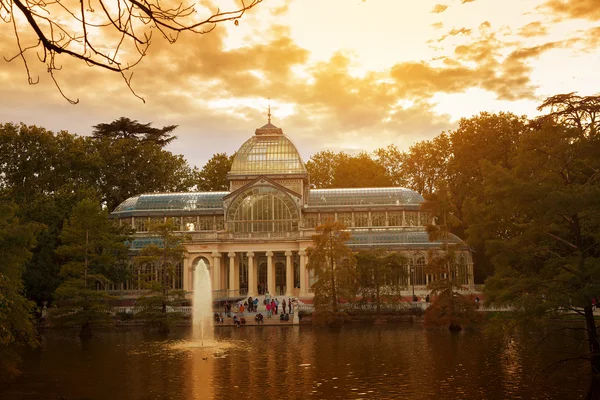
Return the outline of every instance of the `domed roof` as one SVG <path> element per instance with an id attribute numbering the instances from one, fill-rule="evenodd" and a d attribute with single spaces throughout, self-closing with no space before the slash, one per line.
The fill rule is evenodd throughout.
<path id="1" fill-rule="evenodd" d="M 255 135 L 245 142 L 236 153 L 231 168 L 230 175 L 254 175 L 277 174 L 306 174 L 307 170 L 300 156 L 296 147 L 288 137 L 283 133 L 282 129 L 270 123 L 270 118 L 268 123 L 255 131 Z"/>

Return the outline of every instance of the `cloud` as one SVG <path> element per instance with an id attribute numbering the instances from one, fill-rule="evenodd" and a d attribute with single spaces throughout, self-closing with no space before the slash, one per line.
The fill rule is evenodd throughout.
<path id="1" fill-rule="evenodd" d="M 519 29 L 518 34 L 523 37 L 528 38 L 538 36 L 543 36 L 547 34 L 547 29 L 540 21 L 536 21 L 526 25 Z"/>
<path id="2" fill-rule="evenodd" d="M 548 0 L 544 5 L 556 13 L 566 15 L 572 18 L 578 18 L 591 20 L 593 21 L 600 20 L 600 5 L 598 0 Z"/>
<path id="3" fill-rule="evenodd" d="M 476 1 L 474 0 L 461 0 L 461 4 L 464 4 L 472 2 Z"/>
<path id="4" fill-rule="evenodd" d="M 433 8 L 431 12 L 432 13 L 441 13 L 445 11 L 449 6 L 447 5 L 440 4 L 436 4 Z"/>
<path id="5" fill-rule="evenodd" d="M 443 27 L 443 23 L 441 22 L 437 22 L 430 25 L 431 26 L 435 29 L 441 29 Z"/>
<path id="6" fill-rule="evenodd" d="M 437 41 L 437 42 L 441 42 L 448 37 L 452 36 L 456 36 L 461 34 L 464 35 L 470 35 L 472 30 L 471 29 L 463 28 L 458 29 L 454 28 L 446 34 L 440 37 Z"/>

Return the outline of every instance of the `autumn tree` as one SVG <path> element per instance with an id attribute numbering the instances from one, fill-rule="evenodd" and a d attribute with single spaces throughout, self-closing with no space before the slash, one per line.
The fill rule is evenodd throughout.
<path id="1" fill-rule="evenodd" d="M 406 279 L 407 275 L 406 266 L 406 258 L 397 252 L 387 250 L 380 248 L 376 249 L 363 250 L 356 253 L 356 264 L 358 283 L 358 294 L 364 304 L 367 300 L 375 304 L 377 316 L 380 315 L 382 305 L 392 303 L 402 298 L 401 291 L 406 285 Z"/>
<path id="2" fill-rule="evenodd" d="M 33 324 L 32 314 L 34 303 L 25 298 L 22 276 L 26 263 L 31 256 L 30 250 L 34 244 L 37 225 L 29 223 L 23 224 L 16 215 L 17 207 L 12 203 L 0 202 L 0 253 L 3 257 L 0 257 L 0 382 L 10 379 L 17 375 L 20 362 L 20 353 L 24 348 L 37 346 L 38 342 Z"/>
<path id="3" fill-rule="evenodd" d="M 92 324 L 108 321 L 110 309 L 108 301 L 110 297 L 105 290 L 110 283 L 119 283 L 115 278 L 125 278 L 124 274 L 127 269 L 128 253 L 125 243 L 127 239 L 127 228 L 119 226 L 109 219 L 106 210 L 101 209 L 98 202 L 86 199 L 76 205 L 71 216 L 60 234 L 61 245 L 56 249 L 56 253 L 65 261 L 61 268 L 61 276 L 65 279 L 56 290 L 55 294 L 59 307 L 54 314 L 55 321 L 60 324 L 81 326 L 80 337 L 88 337 L 92 335 Z"/>
<path id="4" fill-rule="evenodd" d="M 66 58 L 76 60 L 84 64 L 120 74 L 131 89 L 132 70 L 147 54 L 151 43 L 161 38 L 174 44 L 182 32 L 205 34 L 214 29 L 217 24 L 233 20 L 236 25 L 245 12 L 258 4 L 263 0 L 243 0 L 237 9 L 212 11 L 199 5 L 180 3 L 164 3 L 133 0 L 118 0 L 112 3 L 101 0 L 92 0 L 85 3 L 70 3 L 62 1 L 47 3 L 31 2 L 23 0 L 0 0 L 0 20 L 12 26 L 18 51 L 15 55 L 4 55 L 8 61 L 18 60 L 24 62 L 29 84 L 37 84 L 40 78 L 32 76 L 30 70 L 32 62 L 41 62 L 60 92 L 55 73 L 62 68 L 61 64 Z"/>
<path id="5" fill-rule="evenodd" d="M 551 97 L 542 104 L 541 109 L 550 108 L 550 113 L 532 123 L 532 130 L 522 137 L 517 150 L 507 166 L 493 165 L 489 162 L 483 165 L 484 191 L 487 205 L 482 214 L 488 216 L 473 227 L 485 236 L 487 249 L 495 266 L 495 274 L 485 282 L 486 303 L 499 306 L 509 306 L 512 310 L 512 321 L 516 324 L 527 321 L 528 327 L 537 322 L 553 321 L 552 334 L 560 334 L 567 330 L 582 330 L 586 334 L 585 346 L 574 344 L 571 357 L 558 363 L 581 360 L 590 364 L 592 376 L 588 398 L 598 398 L 600 394 L 600 343 L 597 326 L 593 313 L 592 299 L 600 293 L 600 187 L 600 137 L 597 133 L 600 97 L 583 99 L 572 94 Z M 582 326 L 558 322 L 564 319 L 571 320 L 573 314 L 580 315 L 585 322 Z"/>
<path id="6" fill-rule="evenodd" d="M 428 264 L 425 271 L 435 278 L 427 285 L 434 300 L 425 313 L 425 323 L 430 326 L 446 326 L 451 330 L 458 330 L 477 321 L 478 317 L 473 302 L 460 292 L 464 288 L 461 282 L 465 281 L 467 271 L 457 268 L 457 251 L 463 244 L 455 241 L 451 232 L 451 226 L 459 223 L 456 217 L 456 206 L 453 202 L 451 195 L 446 186 L 440 186 L 436 192 L 425 196 L 426 200 L 421 209 L 428 212 L 433 216 L 432 222 L 426 228 L 430 242 L 442 242 L 442 249 L 429 251 Z"/>
<path id="7" fill-rule="evenodd" d="M 401 169 L 404 179 L 406 179 L 408 187 L 416 191 L 421 194 L 426 194 L 433 193 L 447 178 L 447 165 L 451 155 L 450 150 L 450 140 L 447 134 L 443 133 L 431 140 L 419 142 L 410 147 L 404 156 Z"/>
<path id="8" fill-rule="evenodd" d="M 203 191 L 228 191 L 229 187 L 227 175 L 231 168 L 235 154 L 235 153 L 229 156 L 225 153 L 217 153 L 211 157 L 211 158 L 196 174 L 195 180 L 198 190 Z"/>
<path id="9" fill-rule="evenodd" d="M 181 318 L 180 313 L 170 312 L 170 307 L 181 304 L 186 293 L 182 290 L 175 290 L 174 283 L 177 277 L 177 269 L 182 262 L 186 251 L 182 241 L 186 239 L 174 232 L 179 228 L 170 222 L 163 223 L 151 223 L 148 230 L 150 237 L 154 238 L 156 242 L 145 246 L 134 259 L 136 274 L 141 281 L 139 285 L 148 291 L 137 301 L 139 309 L 135 317 L 145 320 L 150 326 L 155 327 L 162 333 L 168 333 L 172 324 Z"/>
<path id="10" fill-rule="evenodd" d="M 390 179 L 391 185 L 396 186 L 404 187 L 408 186 L 407 175 L 405 169 L 405 165 L 407 154 L 399 149 L 396 145 L 391 144 L 384 148 L 376 149 L 373 153 L 378 164 L 379 164 L 385 169 L 387 177 Z"/>
<path id="11" fill-rule="evenodd" d="M 353 300 L 356 295 L 356 275 L 355 266 L 356 262 L 353 252 L 346 244 L 351 235 L 341 223 L 329 220 L 323 224 L 316 227 L 316 233 L 312 236 L 313 246 L 307 249 L 308 261 L 307 268 L 313 271 L 317 281 L 313 284 L 315 307 L 317 311 L 338 312 L 340 298 Z"/>
<path id="12" fill-rule="evenodd" d="M 339 153 L 335 153 L 326 149 L 325 151 L 321 151 L 313 155 L 306 163 L 306 167 L 309 174 L 311 184 L 312 184 L 317 188 L 329 188 L 333 187 L 333 180 L 339 164 Z"/>

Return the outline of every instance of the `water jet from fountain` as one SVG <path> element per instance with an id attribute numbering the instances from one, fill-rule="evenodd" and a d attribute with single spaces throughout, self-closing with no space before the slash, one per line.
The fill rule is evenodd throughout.
<path id="1" fill-rule="evenodd" d="M 193 292 L 192 317 L 193 327 L 193 339 L 201 341 L 201 345 L 204 346 L 204 342 L 213 339 L 214 320 L 212 298 L 212 286 L 209 272 L 204 260 L 200 260 L 196 266 L 194 271 Z"/>

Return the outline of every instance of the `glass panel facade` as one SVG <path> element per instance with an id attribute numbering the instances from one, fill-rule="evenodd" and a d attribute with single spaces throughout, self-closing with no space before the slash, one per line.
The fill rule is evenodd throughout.
<path id="1" fill-rule="evenodd" d="M 146 217 L 136 217 L 135 220 L 135 230 L 138 232 L 146 232 L 147 230 L 148 222 L 148 218 Z"/>
<path id="2" fill-rule="evenodd" d="M 237 196 L 233 201 L 228 211 L 228 216 L 227 216 L 229 229 L 233 232 L 243 233 L 258 232 L 292 232 L 298 229 L 299 212 L 293 200 L 286 194 L 271 187 L 259 186 L 251 189 Z"/>
<path id="3" fill-rule="evenodd" d="M 197 219 L 196 217 L 184 217 L 183 220 L 183 226 L 185 231 L 196 231 Z"/>
<path id="4" fill-rule="evenodd" d="M 388 212 L 389 226 L 403 226 L 403 213 L 401 212 Z"/>
<path id="5" fill-rule="evenodd" d="M 305 214 L 304 217 L 304 227 L 307 228 L 314 228 L 317 226 L 318 222 L 318 215 L 316 214 Z"/>
<path id="6" fill-rule="evenodd" d="M 429 213 L 425 212 L 420 212 L 420 218 L 419 225 L 422 226 L 426 226 L 429 222 Z"/>
<path id="7" fill-rule="evenodd" d="M 354 226 L 357 227 L 368 227 L 369 225 L 369 214 L 366 212 L 358 212 L 354 213 Z"/>
<path id="8" fill-rule="evenodd" d="M 199 220 L 199 230 L 202 231 L 206 231 L 213 230 L 213 217 L 211 216 L 209 217 L 200 217 Z"/>
<path id="9" fill-rule="evenodd" d="M 348 228 L 353 226 L 352 221 L 352 213 L 338 213 L 337 216 L 337 221 L 341 223 L 346 227 L 348 227 Z"/>
<path id="10" fill-rule="evenodd" d="M 377 227 L 381 227 L 386 226 L 386 217 L 385 212 L 372 212 L 371 215 L 372 222 L 372 226 Z"/>
<path id="11" fill-rule="evenodd" d="M 217 216 L 216 219 L 216 229 L 220 231 L 224 230 L 224 217 L 220 216 Z"/>
<path id="12" fill-rule="evenodd" d="M 418 224 L 418 213 L 413 211 L 406 211 L 405 214 L 405 220 L 406 226 L 417 226 Z"/>
<path id="13" fill-rule="evenodd" d="M 411 189 L 393 187 L 395 188 L 353 188 L 331 189 L 314 189 L 310 190 L 308 200 L 308 207 L 315 207 L 338 206 L 383 205 L 396 206 L 409 204 L 414 205 L 418 205 L 424 201 L 423 197 L 419 194 Z"/>
<path id="14" fill-rule="evenodd" d="M 169 222 L 175 227 L 175 230 L 180 231 L 181 229 L 181 217 L 168 217 L 167 220 Z"/>
<path id="15" fill-rule="evenodd" d="M 280 134 L 276 135 L 254 136 L 244 143 L 237 152 L 233 162 L 230 174 L 246 175 L 273 174 L 306 173 L 305 167 L 295 146 L 287 136 Z"/>
<path id="16" fill-rule="evenodd" d="M 427 232 L 424 230 L 409 231 L 404 229 L 374 229 L 353 229 L 352 236 L 348 243 L 350 247 L 370 246 L 375 245 L 391 247 L 401 247 L 405 246 L 409 247 L 414 245 L 425 246 L 439 246 L 444 243 L 440 241 L 430 242 Z M 460 239 L 456 236 L 450 233 L 448 243 L 456 244 L 461 243 Z"/>

